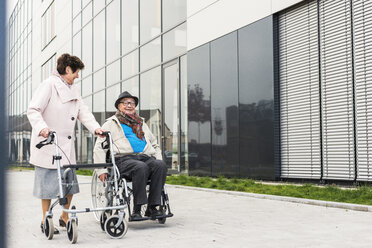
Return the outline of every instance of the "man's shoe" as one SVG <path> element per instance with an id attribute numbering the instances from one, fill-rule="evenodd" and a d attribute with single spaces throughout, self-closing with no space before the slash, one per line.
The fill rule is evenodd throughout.
<path id="1" fill-rule="evenodd" d="M 163 216 L 164 215 L 163 211 L 156 209 L 156 206 L 151 206 L 146 209 L 145 216 L 150 217 L 152 217 L 154 219 L 159 216 Z"/>
<path id="2" fill-rule="evenodd" d="M 59 226 L 62 227 L 66 227 L 66 225 L 65 221 L 61 218 L 59 220 Z"/>
<path id="3" fill-rule="evenodd" d="M 141 212 L 139 211 L 135 211 L 137 212 L 133 212 L 130 218 L 131 220 L 132 221 L 141 220 L 142 218 Z"/>

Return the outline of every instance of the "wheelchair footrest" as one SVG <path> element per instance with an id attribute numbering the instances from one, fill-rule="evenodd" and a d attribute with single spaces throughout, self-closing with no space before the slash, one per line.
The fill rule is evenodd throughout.
<path id="1" fill-rule="evenodd" d="M 145 216 L 141 218 L 131 219 L 131 217 L 129 217 L 128 221 L 131 222 L 138 221 L 153 220 L 165 218 L 173 217 L 173 215 L 171 212 L 170 214 L 166 214 L 159 216 L 157 216 L 154 218 L 150 216 L 150 217 Z"/>

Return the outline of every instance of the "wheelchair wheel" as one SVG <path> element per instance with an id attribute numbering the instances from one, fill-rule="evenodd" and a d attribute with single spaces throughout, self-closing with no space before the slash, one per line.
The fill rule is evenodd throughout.
<path id="1" fill-rule="evenodd" d="M 46 218 L 44 222 L 44 233 L 48 239 L 49 240 L 51 240 L 53 238 L 54 232 L 53 218 L 49 216 L 49 217 Z"/>
<path id="2" fill-rule="evenodd" d="M 160 224 L 165 224 L 166 220 L 166 218 L 159 218 L 158 221 Z"/>
<path id="3" fill-rule="evenodd" d="M 76 219 L 69 219 L 66 226 L 67 234 L 69 241 L 73 244 L 75 244 L 77 242 L 78 234 L 77 224 Z"/>
<path id="4" fill-rule="evenodd" d="M 99 208 L 106 207 L 108 202 L 108 201 L 105 194 L 105 187 L 98 177 L 95 170 L 92 177 L 91 190 L 91 196 L 92 208 Z M 93 213 L 96 220 L 100 222 L 100 217 L 101 213 L 97 211 L 94 211 Z"/>
<path id="5" fill-rule="evenodd" d="M 123 219 L 119 226 L 116 228 L 115 226 L 118 222 L 119 221 L 119 217 L 115 215 L 113 215 L 106 220 L 105 225 L 105 230 L 108 235 L 112 238 L 118 239 L 123 237 L 126 233 L 128 229 L 128 225 L 126 219 Z"/>

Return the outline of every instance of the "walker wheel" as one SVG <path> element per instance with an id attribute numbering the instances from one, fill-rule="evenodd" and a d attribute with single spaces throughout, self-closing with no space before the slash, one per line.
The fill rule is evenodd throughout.
<path id="1" fill-rule="evenodd" d="M 77 241 L 78 235 L 77 224 L 76 219 L 69 219 L 66 226 L 67 234 L 68 238 L 72 244 L 75 244 Z"/>
<path id="2" fill-rule="evenodd" d="M 46 218 L 44 222 L 44 233 L 48 239 L 49 240 L 51 240 L 53 238 L 54 232 L 53 218 L 49 216 L 49 217 Z"/>
<path id="3" fill-rule="evenodd" d="M 126 233 L 128 229 L 128 224 L 125 218 L 124 217 L 122 221 L 120 224 L 117 228 L 115 226 L 118 222 L 119 221 L 119 217 L 115 215 L 112 216 L 106 220 L 105 225 L 105 230 L 108 235 L 112 238 L 117 239 L 122 238 Z"/>

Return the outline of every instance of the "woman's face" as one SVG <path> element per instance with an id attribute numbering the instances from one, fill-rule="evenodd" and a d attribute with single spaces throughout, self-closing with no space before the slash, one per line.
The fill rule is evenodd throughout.
<path id="1" fill-rule="evenodd" d="M 73 70 L 70 68 L 72 67 L 67 66 L 66 69 L 66 74 L 62 75 L 62 76 L 68 84 L 72 85 L 73 84 L 75 79 L 78 78 L 79 78 L 79 77 L 78 73 L 79 75 L 80 70 L 78 68 L 74 73 Z"/>
<path id="2" fill-rule="evenodd" d="M 135 100 L 132 98 L 122 98 L 118 106 L 118 109 L 122 112 L 126 114 L 131 114 L 132 116 L 135 112 Z"/>

